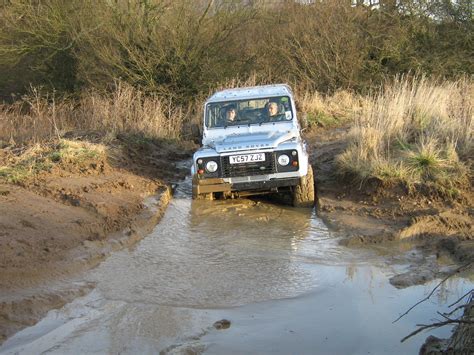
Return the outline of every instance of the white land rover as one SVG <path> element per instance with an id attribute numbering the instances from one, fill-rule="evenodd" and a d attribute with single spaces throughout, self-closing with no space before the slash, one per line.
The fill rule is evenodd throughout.
<path id="1" fill-rule="evenodd" d="M 314 185 L 312 168 L 308 161 L 308 155 L 305 142 L 301 138 L 292 91 L 289 86 L 282 84 L 231 89 L 218 92 L 211 96 L 205 104 L 202 146 L 193 156 L 192 174 L 193 178 L 193 198 L 204 198 L 229 197 L 268 193 L 287 193 L 292 197 L 293 205 L 299 207 L 312 207 L 314 203 Z"/>

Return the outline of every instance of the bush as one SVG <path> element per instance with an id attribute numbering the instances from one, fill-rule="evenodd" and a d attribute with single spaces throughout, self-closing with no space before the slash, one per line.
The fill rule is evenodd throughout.
<path id="1" fill-rule="evenodd" d="M 8 97 L 12 94 L 18 93 L 23 94 L 30 84 L 43 86 L 51 90 L 55 89 L 64 92 L 73 91 L 76 87 L 76 76 L 77 58 L 74 53 L 77 48 L 77 39 L 80 35 L 76 21 L 80 14 L 81 5 L 74 2 L 55 0 L 37 2 L 23 1 L 13 1 L 0 7 L 0 96 Z"/>
<path id="2" fill-rule="evenodd" d="M 13 94 L 24 94 L 31 84 L 63 92 L 80 92 L 84 86 L 112 90 L 114 81 L 121 80 L 145 92 L 171 96 L 183 103 L 205 94 L 233 78 L 244 79 L 254 73 L 258 82 L 288 82 L 303 89 L 316 90 L 326 93 L 345 88 L 365 93 L 388 77 L 413 71 L 434 75 L 453 77 L 474 72 L 474 64 L 472 60 L 474 24 L 472 10 L 465 2 L 429 1 L 380 2 L 379 6 L 368 6 L 367 2 L 357 1 L 355 5 L 348 0 L 320 1 L 310 3 L 291 1 L 247 1 L 123 0 L 107 1 L 79 0 L 75 1 L 55 0 L 30 1 L 16 0 L 0 4 L 0 96 L 8 98 Z"/>
<path id="3" fill-rule="evenodd" d="M 206 92 L 218 83 L 245 73 L 248 58 L 241 58 L 241 44 L 245 37 L 245 31 L 240 30 L 253 21 L 256 15 L 246 7 L 235 6 L 232 2 L 192 2 L 181 0 L 175 2 L 142 0 L 138 1 L 120 2 L 116 4 L 98 3 L 94 5 L 95 22 L 92 26 L 97 28 L 82 39 L 78 58 L 80 65 L 80 75 L 89 85 L 100 88 L 107 87 L 117 78 L 139 88 L 147 93 L 157 93 L 163 96 L 171 96 L 183 102 L 201 93 Z"/>

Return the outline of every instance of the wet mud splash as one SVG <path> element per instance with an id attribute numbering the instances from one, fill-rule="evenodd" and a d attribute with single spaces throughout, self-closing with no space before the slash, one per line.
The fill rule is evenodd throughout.
<path id="1" fill-rule="evenodd" d="M 79 298 L 59 310 L 52 311 L 39 323 L 18 333 L 3 344 L 0 353 L 157 353 L 307 353 L 335 354 L 356 353 L 416 353 L 425 337 L 415 338 L 400 345 L 400 339 L 411 331 L 417 323 L 428 321 L 451 300 L 455 300 L 474 286 L 471 279 L 460 277 L 450 279 L 431 301 L 416 309 L 397 323 L 391 323 L 409 307 L 430 292 L 435 283 L 399 289 L 389 283 L 389 278 L 407 271 L 412 260 L 424 256 L 404 253 L 381 246 L 371 249 L 350 248 L 340 245 L 313 211 L 294 209 L 255 200 L 205 201 L 190 201 L 189 181 L 177 187 L 176 194 L 161 222 L 150 235 L 133 248 L 115 253 L 83 280 L 97 285 L 89 295 Z M 450 333 L 448 328 L 435 331 L 433 335 L 445 337 Z M 228 321 L 229 327 L 215 327 L 224 320 Z"/>

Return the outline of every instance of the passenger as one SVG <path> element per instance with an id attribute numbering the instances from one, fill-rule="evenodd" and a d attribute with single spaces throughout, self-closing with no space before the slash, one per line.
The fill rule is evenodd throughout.
<path id="1" fill-rule="evenodd" d="M 236 108 L 232 106 L 228 108 L 226 112 L 226 119 L 227 123 L 232 123 L 236 121 L 237 114 L 236 109 Z"/>

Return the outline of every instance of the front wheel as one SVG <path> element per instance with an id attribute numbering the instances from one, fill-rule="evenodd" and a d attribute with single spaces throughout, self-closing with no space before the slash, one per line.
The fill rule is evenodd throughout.
<path id="1" fill-rule="evenodd" d="M 211 193 L 198 193 L 199 189 L 198 188 L 198 181 L 197 176 L 193 176 L 192 185 L 192 198 L 198 200 L 213 200 L 215 196 L 214 197 L 214 193 L 210 192 Z"/>
<path id="2" fill-rule="evenodd" d="M 215 198 L 214 193 L 201 193 L 199 194 L 197 193 L 195 188 L 193 188 L 192 194 L 192 198 L 196 200 L 212 200 Z"/>
<path id="3" fill-rule="evenodd" d="M 306 175 L 300 178 L 299 184 L 294 188 L 293 193 L 293 206 L 297 207 L 301 207 L 312 208 L 315 203 L 315 197 L 314 182 L 313 171 L 311 165 L 309 165 L 308 170 Z"/>
<path id="4" fill-rule="evenodd" d="M 215 198 L 214 194 L 212 193 L 204 193 L 200 194 L 193 194 L 193 199 L 198 200 L 214 200 Z"/>

